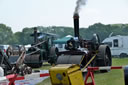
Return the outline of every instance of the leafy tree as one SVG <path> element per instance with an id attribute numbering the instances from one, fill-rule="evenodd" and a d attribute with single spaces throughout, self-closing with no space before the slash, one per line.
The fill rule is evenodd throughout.
<path id="1" fill-rule="evenodd" d="M 84 39 L 91 39 L 93 34 L 96 33 L 100 36 L 101 41 L 105 39 L 107 37 L 113 32 L 113 35 L 128 35 L 128 24 L 111 24 L 105 25 L 101 23 L 96 23 L 93 25 L 91 25 L 87 28 L 80 28 L 80 36 Z M 0 24 L 0 44 L 32 44 L 34 40 L 33 39 L 33 38 L 29 35 L 33 33 L 33 27 L 29 28 L 23 28 L 22 32 L 19 32 L 13 33 L 10 27 L 9 27 L 4 24 Z M 74 36 L 74 29 L 72 27 L 56 26 L 42 27 L 44 26 L 37 26 L 38 31 L 40 32 L 49 33 L 53 33 L 58 35 L 60 39 L 61 38 L 67 36 L 65 35 L 70 35 Z"/>
<path id="2" fill-rule="evenodd" d="M 13 33 L 10 27 L 9 27 L 4 24 L 0 24 L 0 44 L 6 44 L 10 43 L 11 38 L 12 40 Z"/>

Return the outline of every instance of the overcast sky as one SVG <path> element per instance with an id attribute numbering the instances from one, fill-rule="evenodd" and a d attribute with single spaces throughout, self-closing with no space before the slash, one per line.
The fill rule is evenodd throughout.
<path id="1" fill-rule="evenodd" d="M 14 32 L 21 31 L 24 27 L 43 26 L 68 26 L 73 27 L 73 20 L 72 18 L 76 3 L 77 0 L 0 0 L 0 23 L 6 24 L 6 25 L 11 27 L 13 31 Z M 80 12 L 80 27 L 87 27 L 92 24 L 100 22 L 104 24 L 108 24 L 123 23 L 123 24 L 128 23 L 128 0 L 87 0 L 87 4 L 84 6 L 82 8 Z"/>

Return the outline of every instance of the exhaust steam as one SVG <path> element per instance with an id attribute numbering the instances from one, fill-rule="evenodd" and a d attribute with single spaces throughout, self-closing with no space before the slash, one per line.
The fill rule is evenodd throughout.
<path id="1" fill-rule="evenodd" d="M 74 14 L 79 14 L 80 11 L 82 6 L 86 5 L 86 1 L 88 0 L 77 0 L 75 9 Z"/>

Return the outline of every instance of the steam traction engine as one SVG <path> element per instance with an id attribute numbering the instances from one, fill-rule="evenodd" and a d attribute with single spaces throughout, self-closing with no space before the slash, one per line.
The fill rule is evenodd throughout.
<path id="1" fill-rule="evenodd" d="M 57 62 L 57 64 L 79 64 L 81 68 L 86 68 L 88 65 L 93 66 L 110 66 L 112 65 L 112 61 L 110 49 L 107 45 L 102 45 L 100 42 L 99 36 L 96 34 L 94 34 L 92 39 L 90 40 L 85 40 L 81 38 L 80 39 L 79 32 L 79 16 L 78 14 L 74 14 L 74 38 L 72 38 L 68 41 L 67 42 L 66 47 L 65 45 L 65 49 L 67 49 L 67 51 L 60 52 L 58 53 L 59 55 Z"/>
<path id="2" fill-rule="evenodd" d="M 37 67 L 41 67 L 44 61 L 46 61 L 51 64 L 54 64 L 55 63 L 57 58 L 56 54 L 58 51 L 58 49 L 54 46 L 53 45 L 53 41 L 55 38 L 56 37 L 55 34 L 48 33 L 38 32 L 37 33 L 37 28 L 34 28 L 34 33 L 30 35 L 33 37 L 34 37 L 34 42 L 31 47 L 30 47 L 26 53 L 27 53 L 26 57 L 25 58 L 25 62 L 24 60 L 25 64 L 27 64 L 29 66 L 39 68 Z"/>

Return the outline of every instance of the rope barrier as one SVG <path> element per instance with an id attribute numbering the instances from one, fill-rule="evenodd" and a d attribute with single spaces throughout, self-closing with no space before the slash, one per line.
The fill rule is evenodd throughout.
<path id="1" fill-rule="evenodd" d="M 0 77 L 0 82 L 5 81 L 9 81 L 9 85 L 15 85 L 14 81 L 15 82 L 17 80 L 25 80 L 37 78 L 41 77 L 45 77 L 49 76 L 49 73 L 33 73 L 33 74 L 22 76 L 17 76 L 17 74 L 13 74 L 2 77 Z"/>
<path id="2" fill-rule="evenodd" d="M 128 85 L 127 81 L 128 83 L 128 65 L 127 67 L 125 66 L 107 66 L 105 67 L 88 67 L 87 70 L 88 71 L 86 76 L 85 77 L 85 85 L 95 85 L 94 75 L 94 71 L 108 70 L 121 69 L 125 70 L 124 71 L 125 79 L 125 85 Z M 93 82 L 89 82 L 89 84 L 87 81 L 90 76 L 92 81 Z"/>

